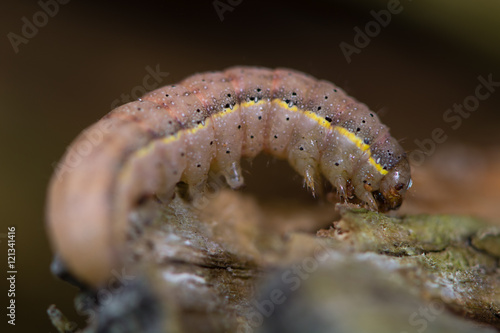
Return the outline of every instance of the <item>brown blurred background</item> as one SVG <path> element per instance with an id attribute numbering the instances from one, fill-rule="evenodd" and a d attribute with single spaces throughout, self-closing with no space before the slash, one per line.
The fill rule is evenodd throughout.
<path id="1" fill-rule="evenodd" d="M 55 332 L 46 315 L 46 308 L 54 302 L 72 320 L 83 322 L 71 308 L 76 289 L 50 276 L 49 265 L 52 257 L 44 228 L 44 208 L 46 187 L 56 163 L 72 140 L 79 132 L 109 111 L 112 103 L 124 93 L 128 94 L 143 82 L 148 66 L 169 73 L 158 86 L 173 83 L 195 72 L 220 69 L 237 64 L 294 68 L 333 82 L 377 112 L 408 151 L 415 148 L 414 140 L 428 138 L 434 128 L 441 127 L 449 137 L 448 141 L 479 146 L 496 146 L 500 138 L 499 123 L 500 91 L 481 103 L 478 109 L 456 131 L 442 120 L 444 111 L 473 93 L 480 75 L 500 81 L 500 20 L 500 4 L 495 0 L 401 1 L 401 13 L 391 16 L 391 22 L 347 63 L 339 45 L 342 41 L 354 46 L 355 26 L 364 30 L 365 24 L 375 19 L 369 11 L 386 9 L 389 1 L 327 1 L 311 0 L 300 2 L 240 1 L 219 0 L 219 4 L 229 4 L 231 9 L 224 12 L 222 22 L 212 1 L 74 1 L 59 6 L 58 13 L 51 17 L 26 44 L 19 44 L 17 54 L 8 38 L 10 32 L 22 36 L 23 16 L 33 23 L 33 16 L 42 9 L 36 1 L 19 1 L 1 4 L 2 46 L 0 50 L 1 77 L 0 82 L 1 109 L 0 138 L 2 157 L 0 176 L 2 214 L 0 236 L 13 224 L 17 230 L 16 330 L 21 331 Z M 272 181 L 269 189 L 286 188 L 288 181 L 269 177 L 280 172 L 263 170 Z M 263 178 L 256 171 L 252 171 L 249 183 Z M 6 271 L 6 255 L 2 255 L 2 271 Z M 1 238 L 1 252 L 6 253 L 5 239 Z M 3 281 L 1 294 L 6 295 L 7 287 Z M 1 327 L 7 322 L 3 309 Z M 3 308 L 8 304 L 4 295 Z"/>

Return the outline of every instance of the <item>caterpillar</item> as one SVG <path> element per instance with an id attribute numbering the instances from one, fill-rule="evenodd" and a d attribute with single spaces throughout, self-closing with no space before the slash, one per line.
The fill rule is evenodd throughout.
<path id="1" fill-rule="evenodd" d="M 292 167 L 303 177 L 308 188 L 315 192 L 315 186 L 322 175 L 330 182 L 344 200 L 357 199 L 373 210 L 385 211 L 399 207 L 407 190 L 411 185 L 410 168 L 406 154 L 397 141 L 389 135 L 389 130 L 367 106 L 346 95 L 343 90 L 327 81 L 320 81 L 300 72 L 287 69 L 271 69 L 251 67 L 232 67 L 223 71 L 196 74 L 179 83 L 163 87 L 146 94 L 142 99 L 117 107 L 77 137 L 67 150 L 49 184 L 47 208 L 48 231 L 54 248 L 73 274 L 89 284 L 96 286 L 103 282 L 116 264 L 129 227 L 129 215 L 145 197 L 154 196 L 167 203 L 174 196 L 176 185 L 181 182 L 188 184 L 188 195 L 193 198 L 203 193 L 209 172 L 221 172 L 231 188 L 235 189 L 244 184 L 240 164 L 241 157 L 252 158 L 263 152 L 288 160 Z M 74 155 L 82 157 L 75 162 Z"/>

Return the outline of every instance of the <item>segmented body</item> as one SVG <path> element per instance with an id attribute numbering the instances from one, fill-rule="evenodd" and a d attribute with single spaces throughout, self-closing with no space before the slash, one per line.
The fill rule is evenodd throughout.
<path id="1" fill-rule="evenodd" d="M 403 148 L 390 135 L 387 127 L 380 122 L 376 114 L 331 83 L 322 81 L 292 70 L 245 67 L 234 67 L 221 72 L 203 73 L 192 76 L 177 84 L 163 87 L 145 95 L 141 100 L 118 107 L 85 132 L 105 127 L 100 141 L 78 165 L 70 169 L 64 167 L 72 148 L 68 152 L 51 184 L 48 211 L 49 229 L 56 249 L 71 268 L 86 281 L 97 284 L 109 275 L 109 269 L 116 261 L 116 252 L 126 235 L 128 215 L 142 197 L 154 194 L 166 202 L 173 196 L 176 185 L 181 181 L 189 185 L 189 192 L 193 198 L 203 192 L 209 171 L 222 172 L 231 188 L 237 188 L 244 183 L 239 164 L 242 157 L 253 157 L 262 152 L 287 159 L 296 171 L 303 176 L 312 191 L 321 174 L 336 187 L 341 196 L 348 198 L 350 192 L 373 209 L 377 209 L 377 202 L 372 195 L 380 190 L 382 179 L 406 158 Z M 86 247 L 92 244 L 105 250 L 98 256 L 86 256 Z M 409 167 L 404 166 L 399 172 L 407 178 L 404 190 L 408 187 Z M 83 133 L 71 146 L 75 147 L 87 137 Z"/>

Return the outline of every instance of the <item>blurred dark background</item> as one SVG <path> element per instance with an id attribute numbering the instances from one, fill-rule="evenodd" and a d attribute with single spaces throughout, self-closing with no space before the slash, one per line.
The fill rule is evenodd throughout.
<path id="1" fill-rule="evenodd" d="M 142 84 L 148 66 L 169 73 L 157 86 L 176 82 L 196 72 L 221 69 L 238 64 L 294 68 L 333 82 L 376 111 L 407 150 L 415 149 L 414 140 L 428 138 L 435 127 L 443 128 L 450 141 L 481 146 L 495 146 L 500 138 L 499 121 L 500 92 L 493 94 L 455 131 L 441 119 L 445 111 L 474 92 L 480 75 L 500 81 L 500 23 L 498 16 L 500 5 L 496 0 L 400 1 L 401 12 L 391 16 L 391 21 L 347 62 L 338 44 L 344 42 L 354 46 L 355 26 L 363 30 L 366 24 L 374 19 L 370 11 L 384 10 L 392 1 L 281 1 L 220 0 L 214 3 L 226 7 L 222 22 L 212 1 L 72 1 L 59 5 L 58 12 L 41 25 L 35 35 L 17 46 L 17 54 L 9 38 L 9 32 L 22 37 L 23 16 L 30 22 L 42 8 L 38 1 L 18 1 L 1 3 L 0 94 L 1 100 L 0 143 L 2 147 L 0 177 L 2 214 L 0 236 L 13 224 L 17 230 L 16 330 L 21 331 L 55 332 L 46 315 L 47 307 L 54 302 L 72 320 L 82 323 L 83 319 L 74 312 L 72 301 L 77 289 L 52 277 L 49 271 L 51 254 L 44 227 L 44 210 L 46 187 L 55 165 L 69 144 L 78 133 L 109 111 L 113 102 Z M 7 300 L 3 295 L 1 328 L 6 323 L 5 308 Z M 5 238 L 0 238 L 2 252 L 7 253 Z M 7 286 L 2 281 L 2 293 L 6 295 Z M 250 182 L 258 178 L 253 171 Z"/>

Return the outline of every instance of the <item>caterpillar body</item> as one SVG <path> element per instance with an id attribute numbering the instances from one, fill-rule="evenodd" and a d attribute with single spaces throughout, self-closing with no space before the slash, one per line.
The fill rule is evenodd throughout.
<path id="1" fill-rule="evenodd" d="M 239 163 L 242 157 L 253 157 L 262 152 L 287 159 L 295 170 L 303 176 L 308 187 L 314 191 L 315 185 L 322 175 L 336 188 L 340 196 L 347 200 L 355 196 L 373 210 L 385 211 L 399 207 L 406 191 L 411 186 L 410 169 L 405 152 L 396 140 L 390 136 L 388 129 L 367 106 L 356 101 L 330 82 L 320 81 L 302 73 L 286 69 L 272 69 L 249 67 L 233 67 L 221 72 L 195 74 L 178 84 L 166 86 L 146 94 L 142 99 L 121 106 L 113 110 L 79 136 L 68 149 L 52 179 L 49 188 L 47 210 L 48 229 L 54 249 L 62 258 L 72 273 L 85 282 L 97 286 L 106 279 L 119 260 L 120 247 L 124 242 L 129 225 L 128 216 L 142 198 L 154 195 L 166 202 L 173 197 L 176 186 L 180 181 L 188 184 L 189 194 L 194 198 L 203 192 L 209 171 L 218 171 L 224 175 L 230 187 L 237 188 L 244 183 Z M 100 133 L 97 143 L 85 150 L 85 156 L 74 164 L 75 151 L 90 134 Z"/>

